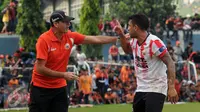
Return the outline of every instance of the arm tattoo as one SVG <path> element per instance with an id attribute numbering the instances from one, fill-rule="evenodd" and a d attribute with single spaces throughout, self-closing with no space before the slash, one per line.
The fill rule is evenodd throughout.
<path id="1" fill-rule="evenodd" d="M 168 87 L 174 87 L 174 82 L 176 77 L 175 72 L 175 64 L 173 60 L 172 61 L 171 57 L 168 52 L 160 59 L 166 64 L 168 71 L 167 69 L 168 77 Z"/>

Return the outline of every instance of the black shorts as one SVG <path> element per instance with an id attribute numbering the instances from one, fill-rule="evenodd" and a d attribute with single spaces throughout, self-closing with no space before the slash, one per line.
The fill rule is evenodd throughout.
<path id="1" fill-rule="evenodd" d="M 134 98 L 133 105 L 133 112 L 162 112 L 163 107 L 165 99 L 166 96 L 160 93 L 148 92 L 136 92 L 136 94 Z"/>
<path id="2" fill-rule="evenodd" d="M 44 88 L 38 87 L 31 85 L 30 92 L 30 99 L 29 108 L 29 112 L 68 112 L 68 107 L 69 101 L 68 94 L 66 86 L 61 88 L 51 89 Z"/>

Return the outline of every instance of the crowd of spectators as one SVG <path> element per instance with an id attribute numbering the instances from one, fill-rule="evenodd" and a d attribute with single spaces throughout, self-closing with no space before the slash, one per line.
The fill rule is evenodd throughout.
<path id="1" fill-rule="evenodd" d="M 154 34 L 158 36 L 159 38 L 163 39 L 164 37 L 164 31 L 166 31 L 166 37 L 169 39 L 174 39 L 178 40 L 178 31 L 183 31 L 184 39 L 187 40 L 191 40 L 193 35 L 193 31 L 198 30 L 200 30 L 200 18 L 199 14 L 195 13 L 193 17 L 190 14 L 186 15 L 186 17 L 174 16 L 170 16 L 167 18 L 162 20 L 164 21 L 159 23 L 154 24 L 156 25 L 150 25 L 149 31 Z M 104 18 L 101 18 L 97 26 L 98 26 L 99 31 L 104 35 L 115 35 L 115 33 L 113 31 L 114 28 L 117 24 L 117 19 L 114 17 L 113 16 L 111 21 L 105 20 L 102 19 Z M 124 29 L 127 29 L 127 25 L 126 24 L 122 24 L 122 27 L 124 27 Z M 150 24 L 151 24 L 151 18 L 149 18 Z M 170 31 L 174 33 L 170 34 Z"/>

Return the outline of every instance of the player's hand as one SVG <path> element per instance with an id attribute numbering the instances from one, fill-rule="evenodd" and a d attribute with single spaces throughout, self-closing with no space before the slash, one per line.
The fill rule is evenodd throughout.
<path id="1" fill-rule="evenodd" d="M 168 91 L 168 102 L 169 100 L 172 104 L 176 104 L 177 103 L 179 98 L 176 90 L 174 89 L 176 88 L 169 88 Z"/>
<path id="2" fill-rule="evenodd" d="M 114 28 L 114 31 L 119 35 L 124 35 L 124 31 L 120 24 L 118 20 L 117 19 L 117 24 Z"/>
<path id="3" fill-rule="evenodd" d="M 69 80 L 78 80 L 80 78 L 77 76 L 73 74 L 75 73 L 71 72 L 65 72 L 64 75 L 64 79 Z"/>

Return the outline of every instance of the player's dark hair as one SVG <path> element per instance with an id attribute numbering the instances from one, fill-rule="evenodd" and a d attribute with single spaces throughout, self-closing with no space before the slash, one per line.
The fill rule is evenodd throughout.
<path id="1" fill-rule="evenodd" d="M 76 51 L 82 51 L 82 49 L 81 45 L 78 45 L 76 49 L 78 50 Z"/>
<path id="2" fill-rule="evenodd" d="M 132 23 L 134 23 L 142 30 L 147 30 L 149 27 L 149 21 L 147 16 L 143 14 L 135 14 L 131 16 L 130 15 L 129 20 L 132 20 Z"/>

